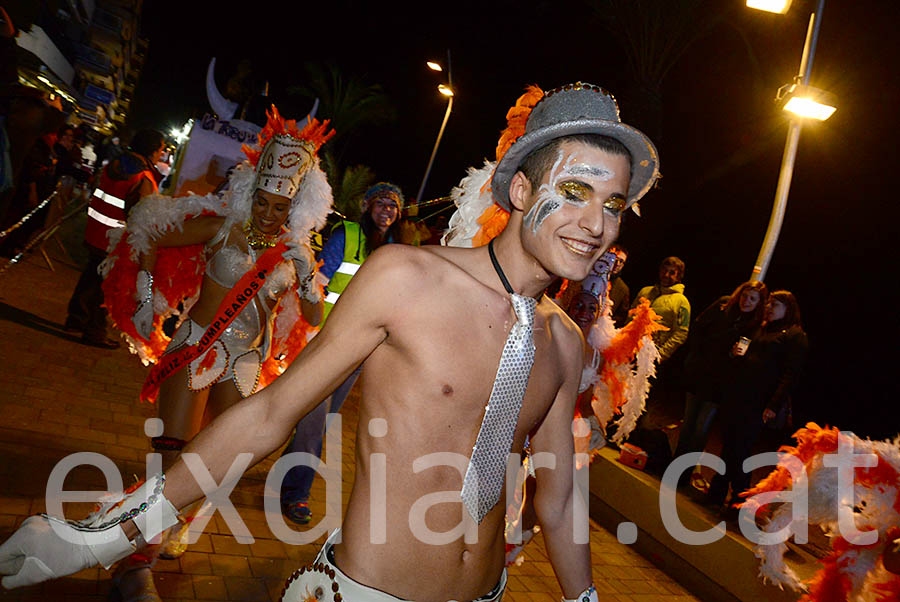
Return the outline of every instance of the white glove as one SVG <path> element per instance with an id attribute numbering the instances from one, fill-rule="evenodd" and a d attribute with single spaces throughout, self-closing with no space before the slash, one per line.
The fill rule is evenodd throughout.
<path id="1" fill-rule="evenodd" d="M 166 478 L 161 474 L 150 478 L 142 485 L 119 502 L 102 504 L 100 509 L 81 521 L 65 521 L 44 515 L 29 517 L 23 524 L 0 548 L 0 574 L 7 575 L 2 580 L 3 587 L 10 588 L 29 585 L 50 579 L 65 576 L 99 564 L 107 569 L 136 550 L 138 546 L 128 540 L 120 524 L 131 519 L 145 541 L 151 540 L 163 531 L 178 522 L 177 512 L 163 494 Z"/>
<path id="2" fill-rule="evenodd" d="M 66 576 L 101 563 L 107 566 L 135 551 L 135 546 L 129 542 L 120 526 L 97 532 L 82 531 L 65 522 L 43 516 L 33 516 L 26 519 L 20 528 L 5 542 L 0 547 L 0 574 L 5 575 L 2 579 L 2 586 L 8 589 L 35 584 L 50 579 Z M 52 519 L 55 523 L 55 528 L 49 523 Z"/>
<path id="3" fill-rule="evenodd" d="M 152 332 L 154 319 L 153 298 L 153 276 L 148 270 L 140 270 L 137 275 L 136 292 L 136 298 L 138 302 L 137 308 L 132 318 L 132 320 L 138 334 L 145 339 L 149 340 Z"/>
<path id="4" fill-rule="evenodd" d="M 283 254 L 284 259 L 289 259 L 293 262 L 299 282 L 300 297 L 314 304 L 322 300 L 322 292 L 317 283 L 316 277 L 317 271 L 314 255 L 308 245 L 292 240 L 286 243 L 288 248 Z"/>
<path id="5" fill-rule="evenodd" d="M 302 282 L 315 268 L 315 260 L 311 249 L 307 241 L 302 243 L 295 240 L 286 240 L 287 249 L 282 256 L 286 259 L 292 260 L 299 278 Z"/>

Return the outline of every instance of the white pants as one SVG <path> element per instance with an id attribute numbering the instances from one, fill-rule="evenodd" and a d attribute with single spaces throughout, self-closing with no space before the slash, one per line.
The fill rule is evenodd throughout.
<path id="1" fill-rule="evenodd" d="M 328 538 L 313 563 L 299 569 L 289 578 L 282 595 L 282 602 L 303 602 L 312 599 L 322 602 L 409 602 L 392 595 L 356 582 L 340 571 L 333 563 L 333 542 L 341 530 L 337 528 Z M 507 579 L 507 572 L 504 568 L 500 580 L 491 592 L 472 602 L 501 602 Z"/>

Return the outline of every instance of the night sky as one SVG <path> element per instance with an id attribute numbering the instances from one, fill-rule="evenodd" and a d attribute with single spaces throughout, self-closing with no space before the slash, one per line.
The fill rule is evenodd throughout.
<path id="1" fill-rule="evenodd" d="M 769 219 L 788 123 L 772 101 L 776 89 L 796 75 L 812 0 L 795 0 L 787 16 L 771 15 L 748 9 L 739 0 L 669 1 L 685 5 L 708 4 L 729 15 L 692 42 L 664 78 L 657 112 L 640 91 L 621 42 L 597 15 L 601 1 L 420 3 L 386 8 L 385 3 L 334 1 L 325 6 L 296 2 L 247 3 L 226 16 L 222 3 L 145 1 L 142 35 L 151 39 L 147 60 L 132 106 L 131 125 L 166 130 L 208 110 L 204 86 L 205 68 L 212 55 L 218 57 L 217 78 L 221 90 L 241 59 L 250 58 L 257 80 L 269 80 L 276 103 L 290 84 L 303 84 L 303 62 L 333 62 L 347 75 L 382 85 L 397 111 L 395 124 L 355 131 L 345 160 L 373 167 L 378 178 L 397 182 L 412 197 L 418 189 L 447 104 L 435 89 L 442 76 L 424 67 L 426 59 L 444 61 L 449 47 L 456 100 L 424 197 L 444 196 L 469 167 L 493 156 L 506 111 L 528 83 L 547 89 L 578 80 L 599 84 L 618 96 L 623 120 L 646 130 L 660 150 L 663 181 L 641 202 L 643 217 L 627 216 L 620 238 L 632 253 L 623 275 L 633 292 L 655 280 L 657 263 L 666 255 L 678 255 L 688 264 L 684 282 L 695 315 L 749 277 Z M 897 242 L 900 218 L 892 176 L 900 169 L 897 148 L 900 90 L 898 30 L 900 11 L 892 0 L 831 1 L 826 4 L 811 83 L 838 95 L 838 110 L 827 122 L 816 122 L 803 129 L 783 231 L 766 279 L 770 289 L 786 288 L 797 294 L 812 347 L 806 374 L 795 402 L 800 420 L 811 419 L 880 439 L 900 432 L 896 376 L 898 328 Z"/>

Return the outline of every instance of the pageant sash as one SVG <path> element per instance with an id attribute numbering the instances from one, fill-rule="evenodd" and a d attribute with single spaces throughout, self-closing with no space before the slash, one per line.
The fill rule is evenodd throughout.
<path id="1" fill-rule="evenodd" d="M 189 365 L 192 361 L 206 352 L 247 305 L 253 303 L 257 293 L 261 290 L 265 280 L 282 260 L 282 255 L 287 249 L 285 242 L 280 242 L 260 256 L 252 268 L 244 274 L 231 290 L 225 296 L 203 336 L 196 344 L 162 356 L 157 364 L 153 366 L 142 388 L 140 397 L 143 402 L 155 400 L 159 386 L 162 382 L 179 370 Z"/>

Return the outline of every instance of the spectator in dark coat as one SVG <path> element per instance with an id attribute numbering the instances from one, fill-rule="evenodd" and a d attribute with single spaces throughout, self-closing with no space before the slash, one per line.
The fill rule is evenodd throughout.
<path id="1" fill-rule="evenodd" d="M 742 337 L 753 337 L 763 321 L 769 292 L 763 282 L 755 281 L 740 284 L 730 296 L 723 296 L 701 313 L 692 325 L 688 342 L 688 352 L 684 367 L 684 381 L 687 391 L 684 416 L 679 433 L 675 456 L 704 450 L 710 429 L 732 377 L 735 362 L 741 359 L 733 354 L 734 345 Z M 682 474 L 681 484 L 687 484 L 691 472 Z"/>
<path id="2" fill-rule="evenodd" d="M 722 456 L 726 466 L 725 475 L 715 475 L 709 493 L 709 501 L 716 506 L 725 503 L 730 485 L 733 505 L 741 499 L 736 497 L 750 486 L 750 474 L 743 471 L 743 460 L 750 456 L 765 426 L 776 428 L 790 426 L 791 396 L 797 385 L 808 351 L 808 338 L 802 327 L 800 311 L 796 298 L 789 291 L 781 290 L 770 294 L 764 322 L 759 332 L 752 340 L 744 356 L 736 363 L 737 367 L 722 408 L 724 446 Z"/>

